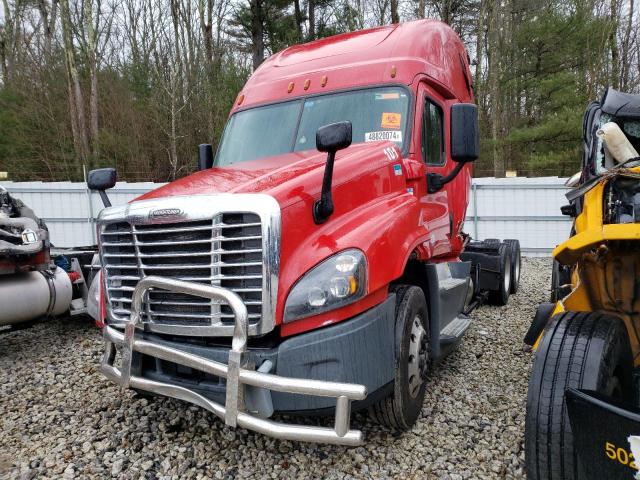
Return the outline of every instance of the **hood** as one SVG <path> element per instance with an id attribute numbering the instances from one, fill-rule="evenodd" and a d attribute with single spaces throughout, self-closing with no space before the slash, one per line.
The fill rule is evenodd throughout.
<path id="1" fill-rule="evenodd" d="M 309 195 L 316 196 L 320 193 L 327 155 L 316 150 L 309 150 L 280 155 L 223 167 L 216 167 L 196 173 L 170 183 L 143 195 L 135 200 L 142 200 L 174 196 L 226 193 L 262 193 L 271 195 L 277 200 L 282 208 L 301 200 L 308 199 Z M 392 162 L 384 152 L 390 145 L 397 149 L 394 144 L 385 141 L 357 144 L 337 153 L 334 166 L 333 187 L 362 176 L 368 172 L 382 167 Z"/>

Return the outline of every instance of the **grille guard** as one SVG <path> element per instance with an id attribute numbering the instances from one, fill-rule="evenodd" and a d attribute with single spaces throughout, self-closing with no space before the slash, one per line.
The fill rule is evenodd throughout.
<path id="1" fill-rule="evenodd" d="M 130 320 L 126 323 L 124 333 L 108 325 L 104 327 L 105 351 L 100 369 L 106 377 L 124 387 L 148 391 L 190 402 L 212 412 L 232 427 L 241 427 L 280 439 L 354 446 L 362 445 L 362 431 L 350 429 L 351 401 L 365 399 L 368 393 L 363 385 L 284 377 L 255 371 L 245 360 L 247 345 L 247 310 L 240 297 L 232 291 L 222 288 L 155 276 L 148 276 L 139 281 L 134 291 Z M 227 365 L 176 349 L 135 338 L 135 332 L 141 323 L 141 313 L 144 295 L 153 288 L 226 301 L 234 312 L 235 320 L 233 337 Z M 260 418 L 249 413 L 245 410 L 244 397 L 245 385 L 287 393 L 319 396 L 336 398 L 336 407 L 334 428 L 288 424 Z M 187 388 L 131 375 L 131 361 L 133 351 L 176 363 L 226 379 L 226 401 L 224 407 Z M 122 350 L 122 365 L 121 370 L 114 366 L 117 348 Z"/>

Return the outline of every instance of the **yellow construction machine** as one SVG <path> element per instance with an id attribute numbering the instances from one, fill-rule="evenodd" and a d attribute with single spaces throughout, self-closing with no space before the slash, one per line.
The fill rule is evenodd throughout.
<path id="1" fill-rule="evenodd" d="M 600 101 L 591 103 L 586 110 L 583 125 L 583 158 L 581 171 L 568 181 L 567 204 L 561 212 L 574 218 L 570 237 L 553 251 L 554 260 L 551 290 L 551 302 L 540 305 L 524 340 L 536 352 L 528 390 L 525 435 L 526 474 L 530 480 L 632 479 L 638 473 L 633 451 L 640 439 L 639 384 L 636 380 L 640 361 L 640 157 L 640 96 L 619 92 L 609 88 Z"/>

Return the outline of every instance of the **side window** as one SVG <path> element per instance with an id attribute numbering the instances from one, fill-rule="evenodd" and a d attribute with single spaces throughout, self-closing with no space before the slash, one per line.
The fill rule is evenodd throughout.
<path id="1" fill-rule="evenodd" d="M 428 165 L 443 165 L 445 160 L 444 145 L 443 113 L 441 108 L 430 100 L 426 99 L 423 115 L 422 136 L 422 153 L 423 161 Z"/>

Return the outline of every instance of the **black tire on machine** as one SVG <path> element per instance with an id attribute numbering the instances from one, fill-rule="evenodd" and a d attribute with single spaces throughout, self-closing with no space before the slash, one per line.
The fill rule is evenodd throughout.
<path id="1" fill-rule="evenodd" d="M 529 480 L 578 480 L 584 477 L 576 449 L 566 406 L 565 391 L 570 388 L 590 390 L 622 400 L 629 400 L 632 395 L 633 360 L 626 327 L 620 318 L 597 311 L 593 312 L 565 312 L 555 315 L 549 322 L 537 350 L 529 383 L 525 422 L 525 466 Z"/>

